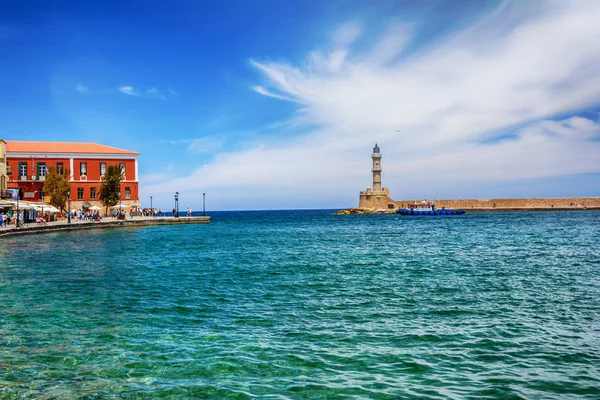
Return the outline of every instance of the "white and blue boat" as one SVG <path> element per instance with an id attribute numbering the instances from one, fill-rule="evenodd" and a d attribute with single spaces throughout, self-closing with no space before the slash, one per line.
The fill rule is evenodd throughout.
<path id="1" fill-rule="evenodd" d="M 446 215 L 458 215 L 466 213 L 461 209 L 446 209 L 444 206 L 440 209 L 436 209 L 434 201 L 426 201 L 416 202 L 407 205 L 407 208 L 401 208 L 397 210 L 397 213 L 401 215 L 433 216 Z"/>

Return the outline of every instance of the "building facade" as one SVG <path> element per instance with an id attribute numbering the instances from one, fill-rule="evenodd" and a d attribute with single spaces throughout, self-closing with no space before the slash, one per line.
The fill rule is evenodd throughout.
<path id="1" fill-rule="evenodd" d="M 6 191 L 7 187 L 8 179 L 7 169 L 6 148 L 6 142 L 0 138 L 0 199 L 9 197 Z"/>
<path id="2" fill-rule="evenodd" d="M 125 173 L 121 182 L 121 201 L 124 206 L 139 204 L 138 187 L 138 162 L 139 152 L 130 151 L 93 143 L 6 141 L 6 150 L 8 188 L 19 189 L 22 193 L 22 200 L 41 202 L 50 200 L 45 198 L 43 189 L 46 176 L 50 168 L 54 168 L 58 171 L 69 172 L 71 209 L 77 209 L 90 207 L 93 205 L 102 206 L 98 195 L 103 177 L 109 165 L 122 165 Z"/>

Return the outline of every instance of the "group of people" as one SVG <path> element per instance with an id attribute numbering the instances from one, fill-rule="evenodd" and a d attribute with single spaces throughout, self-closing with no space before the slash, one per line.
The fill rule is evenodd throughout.
<path id="1" fill-rule="evenodd" d="M 150 208 L 143 208 L 141 211 L 143 216 L 150 217 L 162 217 L 166 216 L 166 209 Z"/>
<path id="2" fill-rule="evenodd" d="M 22 223 L 24 220 L 24 212 L 21 210 L 18 215 L 14 215 L 17 213 L 13 210 L 9 210 L 5 212 L 3 210 L 0 214 L 0 227 L 6 227 L 12 223 L 10 222 L 14 220 L 16 225 L 17 224 Z"/>
<path id="3" fill-rule="evenodd" d="M 80 209 L 78 210 L 76 209 L 71 211 L 71 219 L 77 219 L 82 221 L 85 220 L 89 220 L 100 221 L 101 219 L 100 211 L 98 210 L 94 211 L 90 210 L 86 210 Z"/>
<path id="4" fill-rule="evenodd" d="M 5 213 L 6 212 L 2 212 L 0 216 L 0 225 L 1 227 L 5 227 L 10 224 L 12 216 L 12 211 L 10 210 Z"/>

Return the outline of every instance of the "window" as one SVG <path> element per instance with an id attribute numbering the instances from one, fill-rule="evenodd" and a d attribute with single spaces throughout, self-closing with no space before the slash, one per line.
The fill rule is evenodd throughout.
<path id="1" fill-rule="evenodd" d="M 27 163 L 19 163 L 19 176 L 21 177 L 25 177 L 22 179 L 26 179 L 27 175 Z"/>
<path id="2" fill-rule="evenodd" d="M 40 201 L 43 201 L 44 199 L 45 194 L 44 194 L 43 190 L 41 190 L 39 191 Z"/>
<path id="3" fill-rule="evenodd" d="M 90 198 L 91 200 L 95 200 L 96 198 L 96 188 L 90 188 Z"/>
<path id="4" fill-rule="evenodd" d="M 77 199 L 79 200 L 83 200 L 84 198 L 84 189 L 82 188 L 78 188 L 77 191 Z"/>
<path id="5" fill-rule="evenodd" d="M 131 189 L 129 188 L 125 188 L 125 199 L 130 199 L 131 197 Z"/>
<path id="6" fill-rule="evenodd" d="M 56 170 L 58 174 L 62 175 L 64 170 L 64 166 L 63 162 L 58 162 L 56 165 Z"/>
<path id="7" fill-rule="evenodd" d="M 100 175 L 106 175 L 106 168 L 107 166 L 105 162 L 101 162 L 100 165 Z"/>
<path id="8" fill-rule="evenodd" d="M 42 162 L 38 163 L 37 164 L 37 173 L 38 177 L 44 177 L 48 174 L 47 173 L 46 163 Z"/>
<path id="9" fill-rule="evenodd" d="M 80 175 L 82 176 L 86 176 L 87 174 L 87 163 L 85 162 L 80 162 Z"/>
<path id="10" fill-rule="evenodd" d="M 126 164 L 124 163 L 120 163 L 120 165 L 122 169 L 122 176 L 125 177 L 126 175 Z"/>

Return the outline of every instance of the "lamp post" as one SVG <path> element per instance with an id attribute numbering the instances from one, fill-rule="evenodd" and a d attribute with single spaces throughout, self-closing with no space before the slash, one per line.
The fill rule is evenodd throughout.
<path id="1" fill-rule="evenodd" d="M 205 195 L 207 194 L 203 193 L 203 214 L 201 215 L 205 216 Z"/>
<path id="2" fill-rule="evenodd" d="M 122 219 L 122 212 L 121 191 L 118 192 L 119 200 L 119 219 Z"/>
<path id="3" fill-rule="evenodd" d="M 150 203 L 151 207 L 150 208 L 151 216 L 154 216 L 152 204 L 152 200 L 153 198 L 154 197 L 150 196 L 150 200 L 151 204 Z"/>
<path id="4" fill-rule="evenodd" d="M 175 210 L 174 217 L 178 217 L 179 215 L 178 208 L 179 192 L 176 192 L 174 196 L 175 202 Z"/>
<path id="5" fill-rule="evenodd" d="M 71 190 L 67 191 L 68 203 L 68 222 L 70 225 L 71 221 L 71 217 L 70 200 L 70 191 Z"/>
<path id="6" fill-rule="evenodd" d="M 15 223 L 17 229 L 19 226 L 19 197 L 20 197 L 18 192 L 17 195 L 17 214 L 15 220 L 16 221 Z"/>

